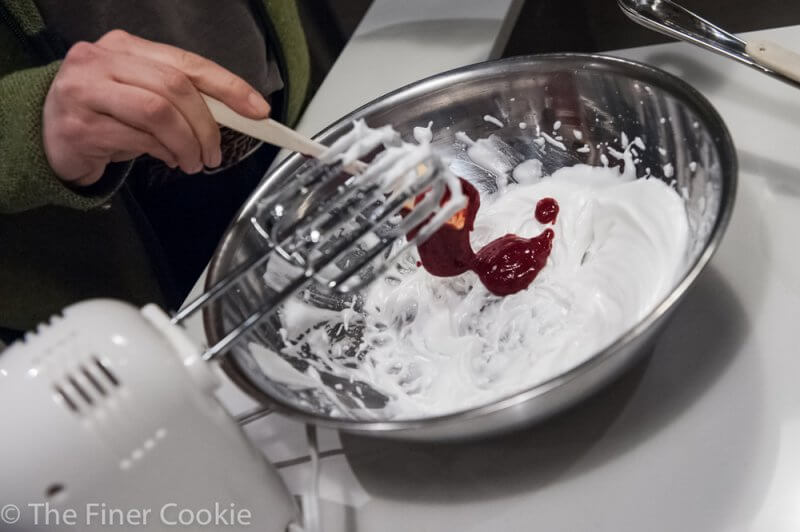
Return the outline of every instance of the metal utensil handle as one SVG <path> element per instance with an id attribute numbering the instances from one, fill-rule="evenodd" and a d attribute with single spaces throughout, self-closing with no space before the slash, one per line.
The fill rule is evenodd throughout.
<path id="1" fill-rule="evenodd" d="M 650 29 L 677 39 L 690 42 L 708 49 L 747 63 L 753 63 L 746 55 L 745 49 L 746 43 L 741 39 L 679 5 L 669 0 L 618 0 L 619 5 L 625 14 L 634 21 Z"/>
<path id="2" fill-rule="evenodd" d="M 773 68 L 752 55 L 745 41 L 670 0 L 618 0 L 618 4 L 624 13 L 635 22 L 647 28 L 679 40 L 688 42 L 737 61 L 796 87 L 800 88 L 800 83 L 795 79 Z"/>

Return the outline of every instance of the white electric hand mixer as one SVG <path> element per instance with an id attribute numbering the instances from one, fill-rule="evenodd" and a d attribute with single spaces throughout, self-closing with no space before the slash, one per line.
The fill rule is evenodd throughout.
<path id="1" fill-rule="evenodd" d="M 430 146 L 405 144 L 391 127 L 372 129 L 357 121 L 353 129 L 262 204 L 263 217 L 236 222 L 253 224 L 264 238 L 265 253 L 239 266 L 171 319 L 154 304 L 140 309 L 116 301 L 96 300 L 75 304 L 0 354 L 0 424 L 3 428 L 0 499 L 5 527 L 28 531 L 47 524 L 48 530 L 75 529 L 168 530 L 182 524 L 192 529 L 207 523 L 214 529 L 249 529 L 264 532 L 298 530 L 303 527 L 293 500 L 277 473 L 254 447 L 213 395 L 218 384 L 208 362 L 225 353 L 240 338 L 274 311 L 287 298 L 310 283 L 336 293 L 351 291 L 377 278 L 404 249 L 423 241 L 466 204 L 458 181 L 433 154 Z M 233 287 L 241 275 L 274 260 L 284 261 L 289 280 L 218 342 L 203 351 L 187 338 L 179 324 Z M 322 198 L 307 207 L 303 203 L 311 193 Z M 414 237 L 399 244 L 413 228 L 422 227 Z M 369 164 L 359 168 L 359 161 L 376 153 Z M 299 212 L 303 215 L 287 219 L 287 212 Z M 364 169 L 353 176 L 342 170 Z"/>

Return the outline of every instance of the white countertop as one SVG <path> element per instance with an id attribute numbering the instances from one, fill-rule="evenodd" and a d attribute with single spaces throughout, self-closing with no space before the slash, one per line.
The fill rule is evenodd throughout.
<path id="1" fill-rule="evenodd" d="M 379 96 L 412 82 L 450 69 L 499 57 L 504 47 L 522 5 L 522 0 L 376 0 L 371 6 L 310 103 L 296 129 L 311 136 L 342 116 Z"/>
<path id="2" fill-rule="evenodd" d="M 715 105 L 730 129 L 739 152 L 739 189 L 732 221 L 717 254 L 664 333 L 653 356 L 616 383 L 577 408 L 545 424 L 503 438 L 460 445 L 423 445 L 372 440 L 322 431 L 322 449 L 345 449 L 322 459 L 321 490 L 324 531 L 541 530 L 630 532 L 655 531 L 795 531 L 800 529 L 800 357 L 797 332 L 800 301 L 800 161 L 800 91 L 733 62 L 678 42 L 612 53 L 661 67 L 694 85 Z M 248 432 L 270 459 L 278 463 L 305 454 L 301 426 L 289 420 L 272 416 L 248 426 Z M 306 489 L 310 467 L 304 462 L 296 465 L 280 464 L 287 483 L 296 494 Z M 744 34 L 768 38 L 800 51 L 799 26 Z M 239 394 L 228 386 L 221 395 L 236 410 L 246 406 Z M 384 43 L 376 43 L 372 54 L 378 57 Z"/>

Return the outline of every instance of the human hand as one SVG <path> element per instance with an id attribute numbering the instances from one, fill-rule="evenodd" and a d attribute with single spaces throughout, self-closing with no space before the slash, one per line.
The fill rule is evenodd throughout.
<path id="1" fill-rule="evenodd" d="M 261 95 L 242 79 L 209 60 L 175 47 L 146 40 L 115 29 L 93 43 L 79 42 L 70 49 L 48 92 L 43 109 L 43 142 L 49 165 L 64 182 L 80 186 L 92 185 L 101 178 L 108 163 L 129 160 L 146 153 L 173 168 L 179 167 L 186 173 L 198 173 L 204 166 L 217 167 L 221 161 L 219 129 L 199 92 L 210 95 L 247 117 L 258 119 L 269 116 L 270 107 Z"/>

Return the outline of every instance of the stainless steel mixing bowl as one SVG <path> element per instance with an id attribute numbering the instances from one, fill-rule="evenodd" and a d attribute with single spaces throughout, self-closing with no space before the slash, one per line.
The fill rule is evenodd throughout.
<path id="1" fill-rule="evenodd" d="M 518 158 L 539 158 L 548 172 L 580 162 L 600 165 L 604 142 L 618 148 L 623 132 L 630 138 L 641 137 L 646 144 L 639 170 L 641 176 L 647 167 L 654 176 L 665 178 L 665 165 L 672 164 L 678 188 L 685 196 L 693 243 L 685 275 L 661 304 L 614 343 L 571 370 L 545 382 L 486 405 L 447 415 L 410 420 L 371 418 L 346 411 L 355 406 L 353 384 L 331 375 L 321 375 L 332 391 L 337 383 L 336 401 L 332 402 L 329 394 L 277 382 L 264 373 L 248 347 L 248 342 L 259 342 L 280 353 L 282 345 L 276 319 L 267 322 L 228 354 L 223 363 L 224 370 L 250 395 L 288 415 L 307 422 L 348 431 L 386 437 L 427 440 L 459 439 L 496 433 L 545 418 L 590 395 L 649 350 L 662 327 L 715 251 L 730 217 L 737 180 L 736 156 L 728 131 L 717 113 L 703 96 L 681 80 L 655 68 L 616 58 L 572 54 L 531 56 L 479 64 L 447 72 L 410 85 L 371 102 L 332 125 L 316 138 L 327 145 L 347 130 L 354 118 L 365 118 L 371 127 L 391 124 L 409 140 L 414 127 L 433 121 L 434 146 L 452 158 L 456 172 L 492 190 L 493 175 L 470 162 L 454 135 L 462 130 L 474 139 L 496 134 Z M 209 270 L 208 283 L 214 283 L 236 265 L 263 249 L 263 240 L 246 220 L 258 214 L 258 201 L 281 187 L 306 161 L 295 154 L 270 173 L 240 212 L 239 220 L 222 240 Z M 261 269 L 242 281 L 237 291 L 206 309 L 204 320 L 210 342 L 215 342 L 268 294 Z M 538 126 L 548 133 L 559 120 L 567 151 L 532 142 Z M 387 398 L 361 381 L 358 398 L 369 406 L 381 407 Z M 344 306 L 343 302 L 317 297 L 314 304 L 335 309 Z M 507 124 L 501 128 L 483 119 L 489 114 Z M 296 367 L 303 368 L 303 359 L 286 357 Z M 586 143 L 591 148 L 587 154 L 574 151 Z"/>

